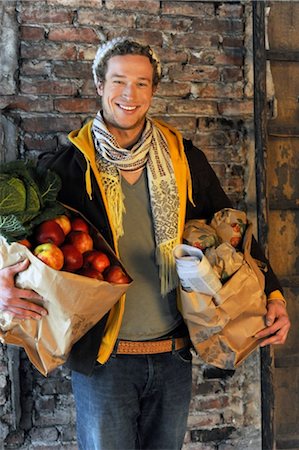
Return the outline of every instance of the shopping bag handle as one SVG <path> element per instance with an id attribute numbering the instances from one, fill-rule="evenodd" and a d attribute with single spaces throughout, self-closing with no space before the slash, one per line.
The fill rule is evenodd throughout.
<path id="1" fill-rule="evenodd" d="M 244 258 L 251 268 L 255 273 L 257 277 L 262 290 L 264 290 L 265 286 L 265 280 L 264 275 L 258 266 L 257 262 L 256 261 L 251 255 L 251 248 L 253 233 L 253 223 L 249 222 L 244 236 L 243 243 L 243 250 Z"/>

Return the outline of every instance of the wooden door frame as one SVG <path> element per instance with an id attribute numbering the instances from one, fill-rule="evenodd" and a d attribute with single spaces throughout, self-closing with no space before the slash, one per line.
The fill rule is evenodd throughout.
<path id="1" fill-rule="evenodd" d="M 265 35 L 265 1 L 260 1 L 252 0 L 253 34 L 253 54 L 254 76 L 254 117 L 255 139 L 255 155 L 256 189 L 257 219 L 258 241 L 267 255 L 268 248 L 268 222 L 269 198 L 267 194 L 267 103 L 266 80 L 266 60 Z M 273 364 L 271 350 L 269 347 L 261 348 L 260 354 L 261 366 L 261 409 L 262 443 L 262 449 L 271 450 L 274 448 L 274 402 L 273 379 Z"/>

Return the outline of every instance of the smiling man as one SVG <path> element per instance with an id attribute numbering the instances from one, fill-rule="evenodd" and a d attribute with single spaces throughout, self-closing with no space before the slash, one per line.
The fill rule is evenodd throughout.
<path id="1" fill-rule="evenodd" d="M 93 75 L 97 91 L 101 99 L 101 108 L 96 117 L 80 129 L 69 133 L 69 144 L 52 155 L 43 155 L 40 164 L 57 172 L 63 181 L 59 200 L 78 210 L 96 226 L 120 257 L 133 281 L 127 293 L 107 315 L 75 344 L 67 364 L 72 370 L 72 382 L 76 405 L 78 445 L 80 450 L 180 450 L 183 444 L 191 395 L 191 378 L 192 360 L 188 333 L 176 303 L 178 283 L 172 249 L 181 242 L 185 222 L 190 219 L 211 219 L 216 211 L 232 206 L 204 154 L 172 127 L 148 116 L 148 110 L 161 76 L 160 61 L 151 47 L 142 45 L 126 37 L 109 41 L 98 49 L 93 66 Z M 1 309 L 8 310 L 20 318 L 33 317 L 38 319 L 47 312 L 30 300 L 36 298 L 35 292 L 17 289 L 14 285 L 14 275 L 28 266 L 28 261 L 0 271 Z M 269 266 L 265 276 L 266 291 L 269 300 L 263 344 L 283 344 L 290 325 L 278 280 Z M 255 240 L 252 247 L 253 256 L 267 263 Z"/>

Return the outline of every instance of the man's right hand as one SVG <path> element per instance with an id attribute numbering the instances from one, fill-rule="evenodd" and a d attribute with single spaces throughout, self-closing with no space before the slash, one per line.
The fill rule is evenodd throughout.
<path id="1" fill-rule="evenodd" d="M 15 286 L 15 275 L 27 269 L 30 263 L 28 259 L 25 260 L 13 265 L 0 270 L 0 311 L 7 311 L 13 314 L 14 317 L 20 319 L 40 319 L 47 314 L 47 310 L 32 301 L 35 301 L 39 302 L 43 300 L 41 296 L 32 290 L 26 289 L 20 289 Z"/>

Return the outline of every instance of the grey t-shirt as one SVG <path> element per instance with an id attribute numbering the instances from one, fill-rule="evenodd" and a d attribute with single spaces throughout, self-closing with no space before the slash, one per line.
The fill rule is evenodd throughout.
<path id="1" fill-rule="evenodd" d="M 176 295 L 175 290 L 163 298 L 160 294 L 160 280 L 155 258 L 155 242 L 146 173 L 145 169 L 136 183 L 132 185 L 122 178 L 122 188 L 125 198 L 124 202 L 126 211 L 123 216 L 124 236 L 119 239 L 119 250 L 121 259 L 128 272 L 134 281 L 127 292 L 124 316 L 119 336 L 120 339 L 133 340 L 146 340 L 161 337 L 171 331 L 181 322 L 182 318 L 176 307 Z"/>

